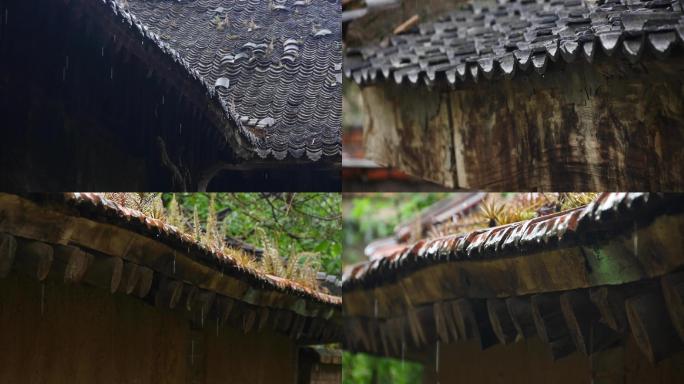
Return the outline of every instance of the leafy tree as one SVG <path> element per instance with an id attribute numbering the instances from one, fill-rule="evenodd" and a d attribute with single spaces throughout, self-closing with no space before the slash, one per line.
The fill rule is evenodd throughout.
<path id="1" fill-rule="evenodd" d="M 163 194 L 162 198 L 169 213 L 172 206 L 177 205 L 174 209 L 180 212 L 179 225 L 183 225 L 207 233 L 220 232 L 224 235 L 236 238 L 260 247 L 264 242 L 264 233 L 267 233 L 270 244 L 285 258 L 298 257 L 297 263 L 320 262 L 321 269 L 329 274 L 339 275 L 341 268 L 342 237 L 341 228 L 341 195 L 332 193 L 182 193 L 177 194 Z M 215 212 L 216 222 L 212 217 L 211 212 Z M 311 254 L 319 255 L 315 261 Z"/>

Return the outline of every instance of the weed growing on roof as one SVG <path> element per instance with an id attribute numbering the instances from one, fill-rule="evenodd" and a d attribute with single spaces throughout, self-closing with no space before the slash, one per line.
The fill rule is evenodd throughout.
<path id="1" fill-rule="evenodd" d="M 200 218 L 196 204 L 193 208 L 191 215 L 187 218 L 174 193 L 165 209 L 160 193 L 104 193 L 104 197 L 123 207 L 137 210 L 150 217 L 161 220 L 167 224 L 175 227 L 181 232 L 190 234 L 196 241 L 208 247 L 219 251 L 232 258 L 243 267 L 256 270 L 291 280 L 310 288 L 316 288 L 316 273 L 321 267 L 318 254 L 311 252 L 302 252 L 298 253 L 291 249 L 290 255 L 286 258 L 281 255 L 278 245 L 273 239 L 269 237 L 264 229 L 256 227 L 260 244 L 263 249 L 263 257 L 258 261 L 254 255 L 239 248 L 232 247 L 227 245 L 225 236 L 228 232 L 228 216 L 219 224 L 215 194 L 209 194 L 209 203 L 204 223 Z"/>
<path id="2" fill-rule="evenodd" d="M 504 194 L 491 193 L 480 203 L 479 212 L 463 217 L 454 218 L 447 222 L 436 225 L 428 229 L 427 234 L 428 238 L 436 238 L 452 234 L 463 233 L 475 230 L 503 225 L 529 220 L 534 218 L 584 206 L 592 202 L 597 197 L 599 193 L 532 193 Z M 414 242 L 422 237 L 412 237 Z"/>
<path id="3" fill-rule="evenodd" d="M 315 288 L 316 284 L 316 272 L 321 268 L 320 264 L 318 254 L 311 252 L 305 252 L 297 253 L 292 249 L 288 258 L 283 258 L 280 253 L 279 248 L 266 234 L 263 229 L 257 228 L 261 240 L 261 244 L 263 251 L 263 255 L 258 267 L 261 271 L 295 281 L 310 288 Z"/>

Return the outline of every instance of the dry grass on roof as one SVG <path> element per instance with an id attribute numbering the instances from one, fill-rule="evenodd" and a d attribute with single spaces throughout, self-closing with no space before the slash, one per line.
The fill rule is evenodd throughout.
<path id="1" fill-rule="evenodd" d="M 449 221 L 434 226 L 428 230 L 428 238 L 435 238 L 456 233 L 462 233 L 529 220 L 554 213 L 585 206 L 597 198 L 600 193 L 518 193 L 513 195 L 497 193 L 490 193 L 480 205 L 478 210 L 471 214 L 464 217 L 454 218 Z"/>
<path id="2" fill-rule="evenodd" d="M 290 280 L 310 289 L 317 289 L 316 274 L 321 268 L 319 254 L 308 252 L 297 253 L 293 251 L 286 257 L 280 253 L 279 248 L 263 228 L 256 228 L 264 254 L 259 261 L 251 254 L 239 248 L 231 247 L 226 244 L 225 237 L 227 233 L 227 222 L 219 223 L 214 193 L 209 195 L 209 205 L 206 220 L 201 220 L 196 207 L 191 214 L 182 210 L 180 205 L 174 193 L 169 204 L 165 207 L 160 193 L 104 193 L 103 196 L 123 207 L 137 210 L 148 216 L 162 221 L 193 237 L 197 242 L 213 249 L 219 250 L 224 254 L 231 257 L 242 267 L 273 275 Z"/>

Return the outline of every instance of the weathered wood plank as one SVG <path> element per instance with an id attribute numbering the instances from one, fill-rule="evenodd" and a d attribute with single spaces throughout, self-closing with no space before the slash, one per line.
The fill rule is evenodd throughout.
<path id="1" fill-rule="evenodd" d="M 642 351 L 652 363 L 656 363 L 668 357 L 677 352 L 684 350 L 684 344 L 678 335 L 676 330 L 672 324 L 663 297 L 658 293 L 647 293 L 629 298 L 625 302 L 627 316 L 631 331 L 638 345 Z"/>
<path id="2" fill-rule="evenodd" d="M 570 334 L 577 349 L 583 354 L 588 355 L 601 351 L 615 344 L 620 338 L 619 334 L 600 322 L 601 315 L 599 309 L 591 302 L 588 291 L 572 291 L 563 293 L 560 297 L 561 309 Z"/>
<path id="3" fill-rule="evenodd" d="M 0 233 L 0 278 L 4 278 L 7 277 L 11 270 L 13 265 L 16 253 L 17 245 L 16 239 L 12 236 L 8 234 Z"/>
<path id="4" fill-rule="evenodd" d="M 554 359 L 558 359 L 567 356 L 576 350 L 575 346 L 569 332 L 562 313 L 559 295 L 554 293 L 534 295 L 531 298 L 532 312 L 535 325 L 540 339 L 549 345 L 551 350 L 551 354 Z"/>
<path id="5" fill-rule="evenodd" d="M 483 350 L 492 346 L 498 342 L 497 338 L 491 327 L 490 321 L 487 315 L 486 302 L 479 300 L 464 299 L 455 300 L 452 310 L 456 316 L 459 334 L 464 336 L 465 340 L 475 340 L 480 348 Z"/>
<path id="6" fill-rule="evenodd" d="M 532 311 L 532 307 L 529 298 L 523 297 L 512 297 L 505 300 L 508 311 L 517 332 L 518 337 L 525 339 L 536 335 L 536 327 Z"/>
<path id="7" fill-rule="evenodd" d="M 132 294 L 138 284 L 139 276 L 138 270 L 139 266 L 138 264 L 129 262 L 124 262 L 124 266 L 122 278 L 122 282 L 119 287 L 119 292 L 128 294 Z"/>
<path id="8" fill-rule="evenodd" d="M 547 292 L 554 292 L 608 285 L 621 285 L 656 278 L 684 267 L 684 249 L 681 240 L 675 236 L 663 236 L 663 228 L 672 233 L 684 232 L 684 214 L 661 215 L 648 225 L 636 229 L 633 236 L 612 237 L 591 247 L 551 247 L 545 250 L 519 256 L 446 263 L 417 269 L 404 277 L 400 275 L 375 290 L 376 294 L 370 295 L 362 289 L 347 290 L 344 294 L 343 306 L 347 315 L 374 316 L 373 298 L 380 292 L 385 303 L 410 302 L 413 306 L 430 305 L 438 301 L 450 301 L 462 297 L 487 299 L 496 297 L 505 298 Z M 377 317 L 390 318 L 403 315 L 405 306 L 380 304 Z M 638 238 L 641 251 L 635 256 L 633 238 Z M 658 257 L 647 257 L 650 249 L 658 249 Z M 433 282 L 448 282 L 448 289 Z"/>
<path id="9" fill-rule="evenodd" d="M 176 307 L 180 301 L 183 294 L 184 283 L 182 282 L 164 277 L 161 280 L 155 296 L 155 305 L 161 308 L 168 308 L 172 309 Z"/>
<path id="10" fill-rule="evenodd" d="M 661 284 L 664 298 L 672 321 L 681 339 L 684 341 L 684 272 L 679 272 L 664 276 L 661 280 Z"/>
<path id="11" fill-rule="evenodd" d="M 81 282 L 87 270 L 92 263 L 93 257 L 77 247 L 55 245 L 54 248 L 55 268 L 56 272 L 61 272 L 62 274 L 63 281 L 67 283 L 77 283 Z"/>
<path id="12" fill-rule="evenodd" d="M 487 309 L 492 328 L 498 339 L 501 344 L 507 344 L 512 342 L 516 339 L 518 332 L 513 320 L 511 317 L 505 300 L 499 299 L 489 299 L 487 302 Z"/>
<path id="13" fill-rule="evenodd" d="M 154 278 L 154 271 L 151 269 L 146 267 L 140 266 L 138 269 L 139 276 L 137 288 L 136 293 L 140 298 L 144 298 L 150 293 Z"/>
<path id="14" fill-rule="evenodd" d="M 17 239 L 17 248 L 15 260 L 15 265 L 17 269 L 40 281 L 45 280 L 50 272 L 54 257 L 54 251 L 52 246 L 48 244 L 31 240 Z"/>
<path id="15" fill-rule="evenodd" d="M 618 332 L 623 332 L 628 329 L 628 323 L 624 303 L 627 297 L 625 297 L 625 291 L 616 287 L 602 287 L 591 290 L 590 294 L 590 298 L 597 307 L 600 313 L 603 322 L 612 329 Z"/>
<path id="16" fill-rule="evenodd" d="M 115 257 L 111 257 L 94 254 L 89 254 L 90 258 L 90 264 L 83 276 L 82 281 L 86 283 L 106 290 L 112 293 L 117 291 L 121 283 L 123 274 L 124 264 L 122 259 Z"/>
<path id="17" fill-rule="evenodd" d="M 575 62 L 569 70 L 549 70 L 543 75 L 519 75 L 510 80 L 498 79 L 460 85 L 456 88 L 395 85 L 391 80 L 362 88 L 366 120 L 364 128 L 367 156 L 378 163 L 396 167 L 412 175 L 450 187 L 495 190 L 548 190 L 571 191 L 616 190 L 684 190 L 684 146 L 681 139 L 684 132 L 684 94 L 680 77 L 684 64 L 681 60 L 670 59 L 665 61 L 646 58 L 638 65 L 630 65 L 621 57 L 603 57 L 593 63 Z"/>

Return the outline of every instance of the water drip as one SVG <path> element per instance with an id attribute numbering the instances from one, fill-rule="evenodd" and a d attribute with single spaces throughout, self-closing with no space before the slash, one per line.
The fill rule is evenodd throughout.
<path id="1" fill-rule="evenodd" d="M 405 342 L 406 341 L 402 340 L 401 349 L 401 353 L 402 369 L 404 369 L 405 363 Z"/>
<path id="2" fill-rule="evenodd" d="M 45 283 L 42 283 L 41 286 L 41 318 L 44 314 L 45 306 Z"/>
<path id="3" fill-rule="evenodd" d="M 634 224 L 633 235 L 632 234 L 633 240 L 633 252 L 634 256 L 638 256 L 638 244 L 637 223 L 635 220 Z"/>
<path id="4" fill-rule="evenodd" d="M 439 351 L 440 343 L 438 339 L 436 343 L 435 360 L 435 372 L 438 373 L 439 373 Z"/>

